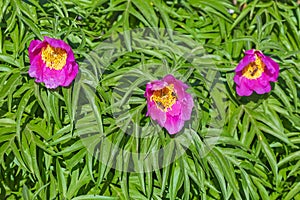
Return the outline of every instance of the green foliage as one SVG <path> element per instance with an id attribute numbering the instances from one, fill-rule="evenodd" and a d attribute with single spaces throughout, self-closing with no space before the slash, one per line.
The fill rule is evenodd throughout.
<path id="1" fill-rule="evenodd" d="M 132 199 L 300 199 L 300 177 L 300 106 L 298 89 L 300 85 L 300 6 L 293 0 L 237 1 L 237 6 L 228 0 L 201 0 L 171 1 L 148 0 L 116 1 L 100 0 L 40 1 L 2 0 L 0 6 L 0 199 L 71 199 L 76 200 L 95 199 L 99 200 Z M 192 121 L 185 130 L 185 134 L 173 137 L 146 117 L 145 83 L 162 77 L 168 73 L 172 73 L 188 84 L 195 101 Z M 71 87 L 48 90 L 41 84 L 37 84 L 27 73 L 29 68 L 28 47 L 31 40 L 36 39 L 42 40 L 44 35 L 62 39 L 71 45 L 80 68 L 80 76 Z M 243 55 L 243 50 L 257 48 L 280 63 L 280 76 L 269 94 L 240 97 L 236 94 L 233 79 L 234 69 Z M 136 30 L 147 30 L 151 33 Z"/>

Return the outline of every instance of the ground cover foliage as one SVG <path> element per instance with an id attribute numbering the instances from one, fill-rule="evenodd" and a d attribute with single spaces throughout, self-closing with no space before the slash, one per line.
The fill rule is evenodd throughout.
<path id="1" fill-rule="evenodd" d="M 295 0 L 274 0 L 255 1 L 238 0 L 235 6 L 232 1 L 206 0 L 166 1 L 153 0 L 111 1 L 106 0 L 96 1 L 78 0 L 68 1 L 2 0 L 0 6 L 0 199 L 72 199 L 76 200 L 91 199 L 263 199 L 300 199 L 300 152 L 299 148 L 300 138 L 299 94 L 300 80 L 300 8 Z M 195 104 L 191 121 L 185 128 L 186 132 L 172 137 L 146 116 L 145 82 L 163 77 L 167 73 L 172 73 L 190 86 L 189 91 L 193 96 Z M 42 39 L 46 36 L 62 39 L 72 46 L 81 73 L 71 87 L 49 90 L 28 76 L 29 63 L 28 46 L 32 39 Z M 269 94 L 246 97 L 237 97 L 233 80 L 235 66 L 243 56 L 243 51 L 252 48 L 260 50 L 280 64 L 280 76 Z M 139 156 L 148 155 L 156 149 L 164 149 L 144 162 Z M 166 36 L 159 39 L 152 33 Z"/>

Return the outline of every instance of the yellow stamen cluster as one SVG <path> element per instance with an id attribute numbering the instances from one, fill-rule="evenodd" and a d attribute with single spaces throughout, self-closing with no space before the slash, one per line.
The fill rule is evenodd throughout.
<path id="1" fill-rule="evenodd" d="M 164 89 L 154 91 L 153 94 L 150 99 L 155 102 L 156 106 L 163 111 L 166 112 L 168 108 L 170 108 L 176 103 L 177 97 L 174 91 L 174 86 L 175 85 L 171 84 L 170 85 L 163 88 Z"/>
<path id="2" fill-rule="evenodd" d="M 67 53 L 64 49 L 57 47 L 56 48 L 51 46 L 48 44 L 46 48 L 45 46 L 42 50 L 42 60 L 45 62 L 46 66 L 50 68 L 50 69 L 61 70 L 66 64 L 67 57 Z"/>
<path id="3" fill-rule="evenodd" d="M 256 79 L 260 77 L 264 71 L 265 69 L 265 65 L 262 61 L 260 57 L 256 56 L 256 57 L 255 61 L 248 64 L 242 71 L 243 76 L 247 78 L 248 79 Z"/>

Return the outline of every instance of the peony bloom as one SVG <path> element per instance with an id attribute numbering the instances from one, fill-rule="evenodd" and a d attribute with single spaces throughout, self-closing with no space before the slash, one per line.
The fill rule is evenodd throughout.
<path id="1" fill-rule="evenodd" d="M 258 94 L 262 94 L 270 92 L 271 88 L 270 82 L 276 82 L 279 74 L 279 65 L 269 57 L 266 56 L 260 51 L 252 49 L 245 51 L 245 55 L 243 59 L 239 63 L 235 70 L 234 82 L 236 83 L 236 91 L 239 96 L 250 96 L 254 91 Z"/>
<path id="2" fill-rule="evenodd" d="M 176 79 L 173 75 L 167 75 L 161 80 L 157 80 L 147 83 L 146 87 L 145 96 L 147 99 L 147 116 L 150 116 L 152 119 L 158 121 L 159 125 L 167 129 L 170 134 L 174 134 L 180 131 L 184 127 L 184 122 L 190 119 L 191 115 L 192 109 L 194 105 L 192 97 L 186 90 L 189 87 L 181 81 Z"/>
<path id="3" fill-rule="evenodd" d="M 60 86 L 69 86 L 75 78 L 78 72 L 78 65 L 75 61 L 74 55 L 72 50 L 70 46 L 61 40 L 50 38 L 45 36 L 43 41 L 37 40 L 31 41 L 29 48 L 29 56 L 30 62 L 29 75 L 34 78 L 36 78 L 35 82 L 43 82 L 47 88 L 54 89 Z"/>

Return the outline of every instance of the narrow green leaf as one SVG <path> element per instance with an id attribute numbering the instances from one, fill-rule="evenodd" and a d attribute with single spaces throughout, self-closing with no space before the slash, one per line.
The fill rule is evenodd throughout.
<path id="1" fill-rule="evenodd" d="M 259 178 L 255 177 L 252 176 L 253 183 L 255 184 L 259 192 L 260 196 L 263 200 L 269 200 L 270 198 L 269 194 L 268 194 L 267 190 L 260 181 Z"/>
<path id="2" fill-rule="evenodd" d="M 276 157 L 273 151 L 267 141 L 265 137 L 260 133 L 258 136 L 260 143 L 262 146 L 263 152 L 264 152 L 270 166 L 272 170 L 273 174 L 275 178 L 276 183 L 279 184 L 278 173 L 278 168 L 276 160 Z"/>
<path id="3" fill-rule="evenodd" d="M 78 196 L 74 198 L 71 199 L 73 200 L 117 200 L 120 198 L 116 197 L 101 196 L 99 195 L 80 195 L 82 196 Z"/>
<path id="4" fill-rule="evenodd" d="M 24 200 L 31 200 L 31 197 L 30 192 L 27 186 L 25 184 L 23 187 L 22 193 L 22 197 L 23 195 Z"/>
<path id="5" fill-rule="evenodd" d="M 16 117 L 17 118 L 16 121 L 16 130 L 17 138 L 20 139 L 21 126 L 22 124 L 21 119 L 22 121 L 24 111 L 26 107 L 29 102 L 29 100 L 32 94 L 33 94 L 33 90 L 28 90 L 24 95 L 21 100 L 18 106 Z"/>
<path id="6" fill-rule="evenodd" d="M 292 188 L 285 197 L 284 200 L 290 200 L 294 198 L 292 197 L 294 197 L 300 193 L 300 182 L 296 183 L 295 183 Z"/>
<path id="7" fill-rule="evenodd" d="M 29 19 L 21 15 L 17 16 L 31 29 L 40 40 L 43 40 L 43 37 L 40 30 L 39 31 L 39 27 L 36 25 L 38 24 L 36 24 Z"/>
<path id="8" fill-rule="evenodd" d="M 70 153 L 74 153 L 74 152 L 83 148 L 84 148 L 84 147 L 81 140 L 76 141 L 73 145 L 72 143 L 72 145 L 65 148 L 61 151 L 55 154 L 55 156 L 62 155 Z"/>
<path id="9" fill-rule="evenodd" d="M 64 173 L 65 170 L 60 166 L 59 161 L 60 160 L 56 159 L 56 165 L 57 181 L 59 193 L 63 196 L 61 197 L 66 198 L 67 189 L 66 180 Z"/>
<path id="10" fill-rule="evenodd" d="M 288 155 L 283 158 L 285 159 L 280 160 L 278 164 L 278 167 L 280 167 L 288 163 L 290 163 L 295 160 L 299 160 L 300 158 L 300 151 L 296 151 L 296 152 L 291 153 Z"/>

